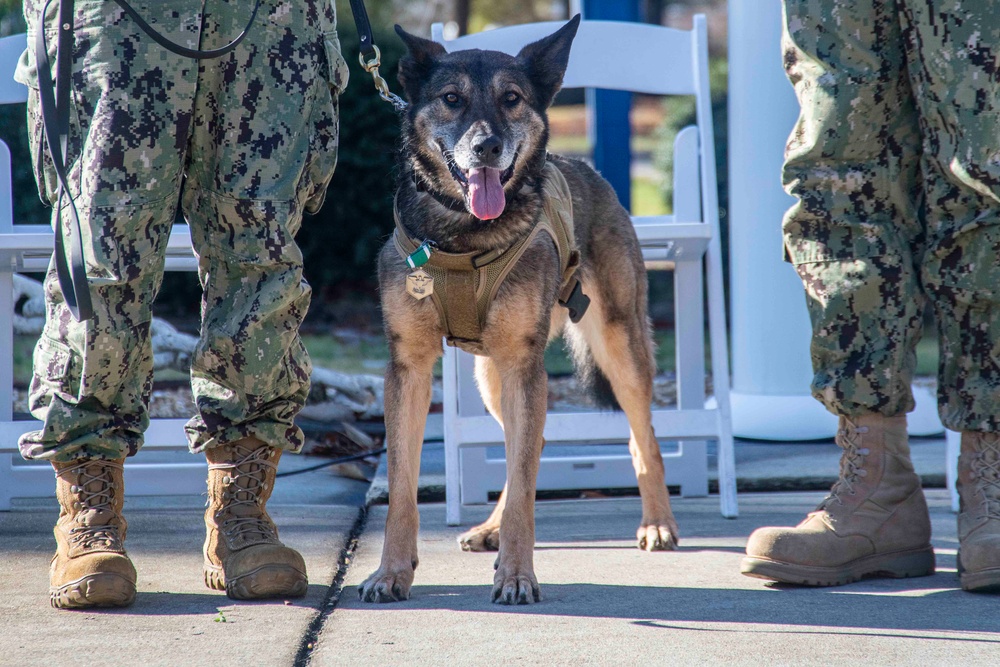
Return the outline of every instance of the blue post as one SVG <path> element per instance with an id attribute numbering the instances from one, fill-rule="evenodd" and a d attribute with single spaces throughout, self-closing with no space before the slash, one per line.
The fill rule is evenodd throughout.
<path id="1" fill-rule="evenodd" d="M 620 91 L 586 89 L 586 97 L 588 109 L 588 130 L 593 146 L 594 166 L 612 185 L 621 203 L 628 211 L 631 207 L 630 182 L 630 169 L 631 159 L 629 114 L 631 103 L 631 93 Z M 584 19 L 592 20 L 639 21 L 639 0 L 582 0 Z M 628 58 L 628 45 L 608 44 L 608 58 Z"/>

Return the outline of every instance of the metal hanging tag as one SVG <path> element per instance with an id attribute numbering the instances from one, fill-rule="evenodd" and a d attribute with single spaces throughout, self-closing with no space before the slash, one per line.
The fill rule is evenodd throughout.
<path id="1" fill-rule="evenodd" d="M 432 276 L 421 269 L 418 270 L 406 276 L 406 291 L 417 300 L 421 300 L 433 294 L 434 284 L 434 280 Z"/>

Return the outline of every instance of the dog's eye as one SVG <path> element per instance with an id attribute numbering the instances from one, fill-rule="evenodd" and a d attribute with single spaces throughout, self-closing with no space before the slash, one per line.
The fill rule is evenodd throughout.
<path id="1" fill-rule="evenodd" d="M 460 106 L 462 101 L 460 96 L 454 93 L 446 93 L 442 98 L 447 105 L 454 108 Z"/>
<path id="2" fill-rule="evenodd" d="M 504 96 L 504 101 L 507 105 L 512 106 L 516 105 L 521 99 L 521 96 L 517 93 L 512 91 L 508 91 Z"/>

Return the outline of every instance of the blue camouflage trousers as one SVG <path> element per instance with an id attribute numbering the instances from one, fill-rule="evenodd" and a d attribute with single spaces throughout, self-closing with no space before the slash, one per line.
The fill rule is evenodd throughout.
<path id="1" fill-rule="evenodd" d="M 804 284 L 812 323 L 813 394 L 832 412 L 848 417 L 874 411 L 890 417 L 913 409 L 911 386 L 925 303 L 931 302 L 939 328 L 940 352 L 938 399 L 941 419 L 950 430 L 1000 431 L 1000 0 L 948 3 L 925 0 L 785 0 L 783 46 L 785 68 L 801 105 L 801 115 L 788 141 L 783 176 L 786 191 L 799 199 L 786 214 L 783 225 L 786 258 L 793 262 Z"/>
<path id="2" fill-rule="evenodd" d="M 254 436 L 275 447 L 297 451 L 304 439 L 293 420 L 307 396 L 311 366 L 298 332 L 309 305 L 311 291 L 302 274 L 302 255 L 294 240 L 305 212 L 315 212 L 321 205 L 336 162 L 338 139 L 338 95 L 347 82 L 347 69 L 339 50 L 332 0 L 261 0 L 259 13 L 245 40 L 231 54 L 201 61 L 178 56 L 155 44 L 113 1 L 76 0 L 70 144 L 67 153 L 70 187 L 80 213 L 86 265 L 95 311 L 93 319 L 77 323 L 68 312 L 52 266 L 45 279 L 46 325 L 35 350 L 29 408 L 44 425 L 19 441 L 25 459 L 71 460 L 83 457 L 119 458 L 134 454 L 142 444 L 152 383 L 151 306 L 161 284 L 167 240 L 179 209 L 189 224 L 203 290 L 200 339 L 192 361 L 191 380 L 198 411 L 186 426 L 192 452 Z M 184 46 L 206 50 L 223 47 L 245 27 L 254 3 L 247 0 L 138 0 L 132 5 L 155 29 Z M 32 49 L 20 61 L 16 78 L 30 87 L 28 112 L 37 181 L 43 200 L 55 205 L 56 178 L 44 143 Z M 24 0 L 29 46 L 44 28 L 53 63 L 57 31 L 57 2 L 43 18 L 41 0 Z M 52 225 L 68 225 L 68 216 L 54 210 Z"/>

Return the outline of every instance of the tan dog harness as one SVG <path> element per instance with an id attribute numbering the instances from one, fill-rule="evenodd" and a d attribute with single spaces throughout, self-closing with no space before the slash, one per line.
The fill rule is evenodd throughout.
<path id="1" fill-rule="evenodd" d="M 431 298 L 436 307 L 449 344 L 474 354 L 486 354 L 482 341 L 482 331 L 491 305 L 504 281 L 535 237 L 542 232 L 550 235 L 557 247 L 561 271 L 559 304 L 569 309 L 571 319 L 577 323 L 589 306 L 589 299 L 581 292 L 579 281 L 575 274 L 580 262 L 574 234 L 571 194 L 565 176 L 550 162 L 546 162 L 543 172 L 543 208 L 530 231 L 508 248 L 480 253 L 450 253 L 435 249 L 428 241 L 421 242 L 409 237 L 396 210 L 394 241 L 397 251 L 416 271 L 407 277 L 407 291 L 416 299 Z"/>

